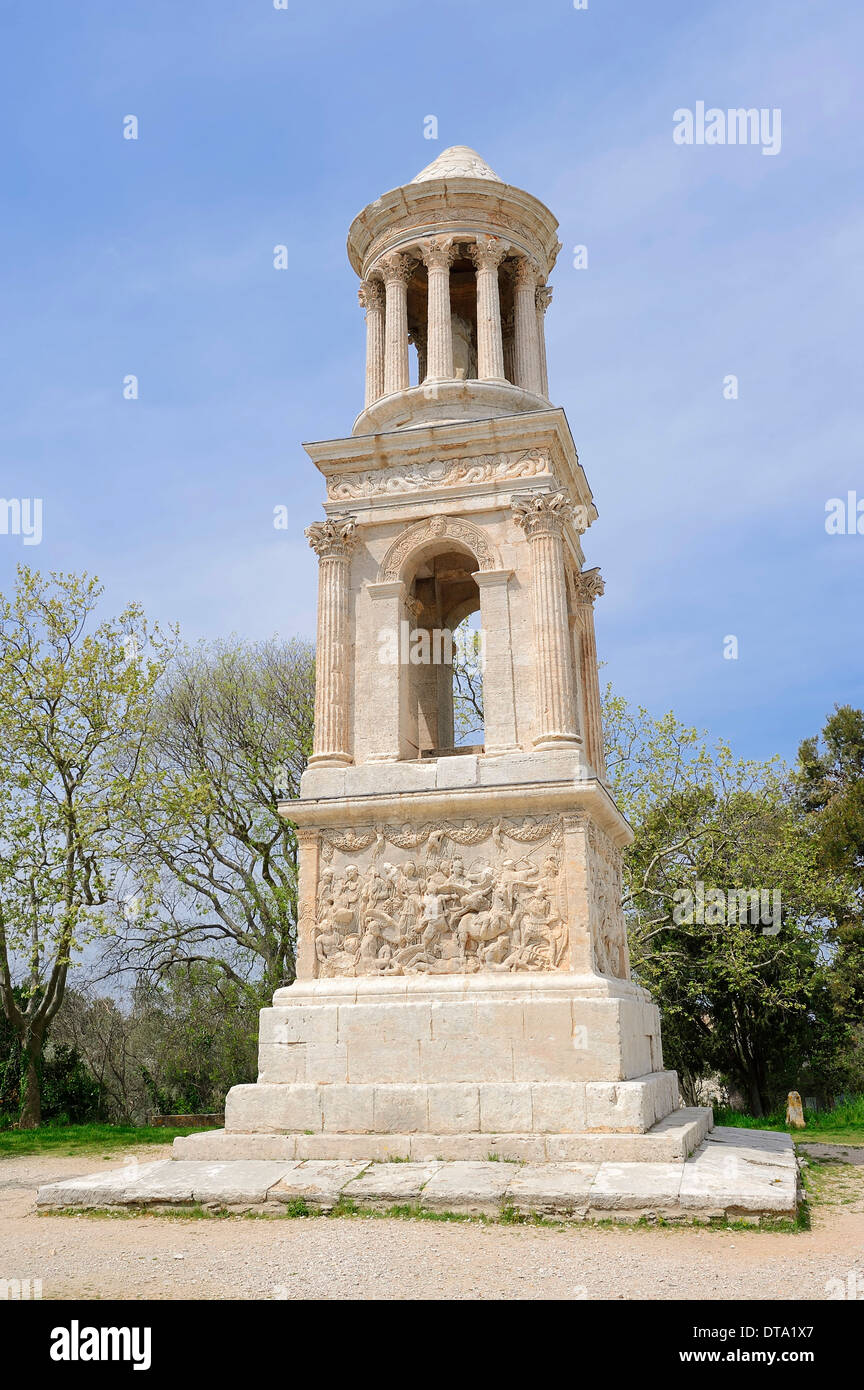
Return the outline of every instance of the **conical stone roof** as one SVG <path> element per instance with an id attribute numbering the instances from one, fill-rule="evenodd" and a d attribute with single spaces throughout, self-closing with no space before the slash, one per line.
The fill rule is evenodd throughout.
<path id="1" fill-rule="evenodd" d="M 458 145 L 447 148 L 436 159 L 417 174 L 412 180 L 413 184 L 439 179 L 470 178 L 487 180 L 498 183 L 503 182 L 475 150 L 465 146 Z"/>

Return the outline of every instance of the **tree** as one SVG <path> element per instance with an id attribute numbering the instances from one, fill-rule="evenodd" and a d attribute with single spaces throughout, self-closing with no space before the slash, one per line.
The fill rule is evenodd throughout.
<path id="1" fill-rule="evenodd" d="M 0 1003 L 20 1046 L 20 1127 L 36 1127 L 41 1119 L 41 1066 L 48 1030 L 61 1004 L 72 959 L 96 936 L 109 930 L 114 873 L 122 858 L 126 795 L 120 766 L 134 766 L 140 753 L 154 687 L 171 649 L 156 628 L 149 629 L 137 605 L 86 632 L 102 591 L 95 578 L 54 573 L 47 578 L 20 565 L 15 597 L 0 596 L 0 731 L 4 752 L 0 770 Z"/>
<path id="2" fill-rule="evenodd" d="M 277 812 L 280 799 L 295 797 L 311 747 L 314 703 L 314 659 L 308 643 L 272 641 L 258 643 L 220 642 L 182 651 L 162 681 L 139 771 L 130 771 L 130 813 L 134 821 L 128 852 L 136 867 L 121 937 L 123 959 L 159 978 L 181 963 L 212 962 L 258 1005 L 295 978 L 297 851 L 293 826 Z"/>
<path id="3" fill-rule="evenodd" d="M 484 737 L 483 680 L 483 634 L 472 623 L 472 615 L 468 615 L 454 631 L 453 672 L 454 745 L 458 746 L 482 742 Z"/>
<path id="4" fill-rule="evenodd" d="M 762 764 L 736 759 L 725 743 L 711 747 L 697 731 L 682 726 L 671 713 L 658 721 L 607 692 L 606 707 L 610 773 L 616 797 L 634 826 L 635 840 L 625 857 L 625 910 L 628 915 L 634 973 L 655 995 L 663 1016 L 664 1044 L 669 1062 L 679 1070 L 688 1100 L 696 1101 L 700 1081 L 714 1073 L 743 1094 L 756 1115 L 769 1108 L 782 1088 L 806 1073 L 828 1085 L 837 1077 L 836 1059 L 846 1033 L 846 1021 L 832 994 L 830 962 L 824 951 L 833 924 L 850 899 L 849 875 L 824 863 L 810 825 L 797 806 L 786 770 L 778 758 Z M 761 889 L 771 895 L 763 905 L 751 896 Z M 778 921 L 773 914 L 774 893 L 782 906 Z"/>

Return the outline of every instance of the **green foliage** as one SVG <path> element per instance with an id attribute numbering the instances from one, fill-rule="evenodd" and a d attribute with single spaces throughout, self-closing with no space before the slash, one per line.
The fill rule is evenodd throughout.
<path id="1" fill-rule="evenodd" d="M 686 728 L 670 713 L 658 721 L 606 691 L 606 721 L 610 776 L 617 800 L 634 825 L 635 839 L 626 856 L 624 905 L 628 918 L 633 972 L 653 993 L 662 1011 L 665 1061 L 680 1072 L 686 1098 L 695 1104 L 708 1077 L 720 1078 L 759 1115 L 792 1086 L 830 1095 L 845 1083 L 844 1051 L 849 1046 L 853 1021 L 837 986 L 836 953 L 831 953 L 838 923 L 847 919 L 856 896 L 845 860 L 827 861 L 812 823 L 779 759 L 763 763 L 737 759 L 723 741 L 711 747 L 697 730 Z M 687 913 L 686 893 L 695 894 L 699 884 L 725 895 L 742 890 L 778 892 L 782 901 L 781 923 L 762 923 L 751 912 L 740 921 L 737 912 Z"/>
<path id="2" fill-rule="evenodd" d="M 187 1128 L 99 1124 L 72 1124 L 57 1122 L 27 1130 L 4 1129 L 0 1120 L 0 1158 L 45 1153 L 67 1156 L 90 1154 L 112 1155 L 119 1150 L 128 1150 L 137 1146 L 168 1145 L 176 1138 L 194 1132 Z"/>
<path id="3" fill-rule="evenodd" d="M 0 596 L 0 732 L 4 753 L 0 768 L 0 1005 L 21 1046 L 21 1124 L 35 1125 L 40 1119 L 40 1066 L 48 1029 L 62 1001 L 69 967 L 84 946 L 109 930 L 113 867 L 123 857 L 126 788 L 120 765 L 142 741 L 154 686 L 169 652 L 157 629 L 148 629 L 140 609 L 132 605 L 119 617 L 87 630 L 102 590 L 89 576 L 54 574 L 46 578 L 21 565 L 14 597 Z"/>

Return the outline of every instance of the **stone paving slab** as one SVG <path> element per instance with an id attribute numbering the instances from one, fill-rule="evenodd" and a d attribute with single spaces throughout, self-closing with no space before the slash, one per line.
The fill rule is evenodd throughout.
<path id="1" fill-rule="evenodd" d="M 514 1165 L 508 1162 L 479 1161 L 443 1163 L 425 1187 L 422 1196 L 423 1208 L 458 1211 L 472 1214 L 497 1214 L 501 1209 L 506 1191 L 514 1176 Z"/>
<path id="2" fill-rule="evenodd" d="M 425 1187 L 442 1165 L 438 1163 L 402 1163 L 387 1162 L 372 1164 L 343 1188 L 341 1195 L 362 1205 L 389 1205 L 418 1202 Z"/>
<path id="3" fill-rule="evenodd" d="M 542 1215 L 566 1214 L 587 1209 L 590 1190 L 600 1165 L 587 1163 L 527 1164 L 517 1169 L 507 1189 L 507 1203 L 520 1213 L 536 1213 Z"/>
<path id="4" fill-rule="evenodd" d="M 369 1165 L 365 1162 L 349 1162 L 337 1160 L 311 1160 L 301 1163 L 291 1163 L 281 1179 L 275 1181 L 268 1194 L 268 1200 L 286 1203 L 302 1200 L 311 1206 L 326 1210 L 335 1205 L 345 1187 L 364 1172 Z"/>
<path id="5" fill-rule="evenodd" d="M 798 1169 L 790 1136 L 753 1134 L 752 1130 L 716 1130 L 690 1158 L 666 1162 L 528 1163 L 477 1161 L 380 1162 L 333 1160 L 229 1160 L 222 1162 L 166 1159 L 42 1186 L 37 1195 L 38 1208 L 150 1205 L 179 1206 L 201 1203 L 212 1207 L 286 1204 L 303 1199 L 312 1209 L 331 1210 L 341 1197 L 377 1208 L 416 1203 L 429 1210 L 497 1216 L 505 1207 L 529 1214 L 633 1220 L 644 1214 L 693 1219 L 720 1215 L 794 1215 L 798 1198 Z"/>

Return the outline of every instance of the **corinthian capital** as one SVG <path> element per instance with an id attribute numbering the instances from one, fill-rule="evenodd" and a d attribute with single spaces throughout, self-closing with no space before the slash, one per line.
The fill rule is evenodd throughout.
<path id="1" fill-rule="evenodd" d="M 456 246 L 451 238 L 439 237 L 421 243 L 420 250 L 423 262 L 428 269 L 449 269 L 456 256 Z"/>
<path id="2" fill-rule="evenodd" d="M 547 285 L 544 285 L 537 288 L 535 292 L 535 299 L 536 307 L 545 314 L 553 297 L 553 288 Z"/>
<path id="3" fill-rule="evenodd" d="M 535 291 L 540 275 L 540 269 L 534 261 L 525 256 L 521 256 L 516 260 L 515 273 L 515 283 L 517 288 L 529 287 Z"/>
<path id="4" fill-rule="evenodd" d="M 571 505 L 564 492 L 554 493 L 534 493 L 514 494 L 511 498 L 511 507 L 515 515 L 515 523 L 523 529 L 528 538 L 545 535 L 561 535 L 565 524 L 571 519 L 572 513 Z"/>
<path id="5" fill-rule="evenodd" d="M 366 311 L 383 307 L 384 298 L 382 281 L 367 279 L 362 281 L 358 291 L 358 301 Z"/>
<path id="6" fill-rule="evenodd" d="M 605 591 L 605 585 L 598 567 L 590 570 L 583 571 L 576 576 L 576 583 L 577 595 L 580 603 L 591 605 L 597 597 L 602 596 Z"/>
<path id="7" fill-rule="evenodd" d="M 407 253 L 399 252 L 391 252 L 380 259 L 377 263 L 375 269 L 381 273 L 385 284 L 393 282 L 400 282 L 407 284 L 417 264 L 416 259 Z"/>
<path id="8" fill-rule="evenodd" d="M 310 545 L 320 559 L 340 559 L 349 557 L 356 544 L 356 519 L 352 516 L 344 516 L 336 518 L 328 518 L 324 521 L 314 523 L 304 530 Z"/>
<path id="9" fill-rule="evenodd" d="M 473 262 L 477 270 L 486 269 L 496 269 L 508 253 L 509 245 L 495 237 L 489 236 L 481 236 L 468 247 L 468 255 Z"/>

